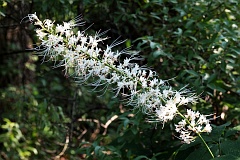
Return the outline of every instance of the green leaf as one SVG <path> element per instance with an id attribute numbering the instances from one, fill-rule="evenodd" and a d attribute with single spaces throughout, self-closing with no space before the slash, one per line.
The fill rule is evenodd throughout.
<path id="1" fill-rule="evenodd" d="M 185 70 L 185 71 L 194 77 L 198 77 L 199 75 L 196 71 L 192 70 Z"/>
<path id="2" fill-rule="evenodd" d="M 228 137 L 234 135 L 240 131 L 240 125 L 237 126 L 226 131 L 225 137 Z"/>
<path id="3" fill-rule="evenodd" d="M 220 86 L 218 83 L 215 82 L 207 84 L 207 87 L 211 88 L 212 90 L 216 90 L 222 92 L 226 92 L 226 90 L 221 87 Z"/>
<path id="4" fill-rule="evenodd" d="M 197 39 L 195 37 L 191 36 L 189 36 L 189 38 L 196 42 L 197 42 Z"/>
<path id="5" fill-rule="evenodd" d="M 238 48 L 230 48 L 230 50 L 231 50 L 239 55 L 240 55 L 240 49 Z"/>
<path id="6" fill-rule="evenodd" d="M 157 49 L 155 48 L 160 49 L 160 44 L 152 41 L 150 41 L 150 48 L 153 49 Z"/>
<path id="7" fill-rule="evenodd" d="M 210 160 L 240 160 L 240 157 L 238 157 L 231 155 L 223 155 L 225 156 L 217 157 Z"/>
<path id="8" fill-rule="evenodd" d="M 131 47 L 131 40 L 127 40 L 125 43 L 126 47 L 127 48 Z"/>
<path id="9" fill-rule="evenodd" d="M 142 155 L 140 156 L 139 156 L 133 159 L 136 160 L 149 159 L 148 157 Z"/>
<path id="10" fill-rule="evenodd" d="M 186 28 L 190 28 L 188 27 L 192 26 L 192 24 L 196 21 L 192 19 L 190 20 L 188 20 L 188 21 L 185 25 Z"/>
<path id="11" fill-rule="evenodd" d="M 138 132 L 138 129 L 136 125 L 134 125 L 131 129 L 131 130 L 135 136 Z"/>
<path id="12" fill-rule="evenodd" d="M 235 141 L 229 140 L 228 141 L 224 141 L 221 145 L 220 143 L 220 147 L 223 153 L 228 155 L 232 155 L 235 156 L 240 157 L 240 150 L 239 143 L 240 145 L 240 140 Z"/>
<path id="13" fill-rule="evenodd" d="M 202 143 L 201 142 L 201 141 L 198 137 L 195 141 L 189 144 L 183 144 L 179 149 L 179 151 L 188 149 L 189 148 L 196 146 Z"/>
<path id="14" fill-rule="evenodd" d="M 94 149 L 95 154 L 99 154 L 99 150 L 102 148 L 100 146 L 96 146 Z"/>
<path id="15" fill-rule="evenodd" d="M 201 146 L 201 147 L 195 150 L 194 152 L 190 153 L 190 155 L 185 159 L 187 160 L 191 160 L 196 159 L 196 156 L 198 160 L 209 160 L 211 157 L 210 153 L 208 151 L 205 147 L 206 146 Z"/>
<path id="16" fill-rule="evenodd" d="M 217 75 L 218 74 L 214 73 L 207 79 L 207 83 L 209 83 L 216 79 Z"/>
<path id="17" fill-rule="evenodd" d="M 222 125 L 218 126 L 213 125 L 213 129 L 211 133 L 210 132 L 210 136 L 214 139 L 212 140 L 219 141 L 220 138 L 222 138 L 220 137 L 224 135 L 224 132 L 227 126 L 228 126 L 232 123 L 230 122 L 228 122 Z"/>
<path id="18" fill-rule="evenodd" d="M 153 54 L 153 58 L 156 58 L 160 56 L 160 55 L 165 56 L 169 56 L 161 50 L 157 50 L 152 53 Z"/>

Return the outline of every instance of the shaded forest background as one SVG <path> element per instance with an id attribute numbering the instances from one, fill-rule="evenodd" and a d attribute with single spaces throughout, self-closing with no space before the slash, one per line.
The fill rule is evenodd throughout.
<path id="1" fill-rule="evenodd" d="M 155 69 L 162 79 L 174 79 L 170 81 L 171 85 L 179 89 L 187 85 L 201 97 L 198 104 L 186 106 L 207 114 L 214 114 L 211 124 L 215 125 L 218 131 L 209 136 L 215 138 L 216 144 L 224 146 L 218 154 L 219 156 L 230 155 L 240 157 L 239 150 L 235 145 L 239 144 L 239 138 L 236 130 L 239 130 L 240 100 L 240 15 L 240 5 L 238 0 L 198 0 L 119 0 L 115 1 L 105 0 L 61 0 L 57 1 L 43 0 L 0 0 L 0 141 L 0 159 L 85 159 L 177 159 L 191 159 L 191 157 L 201 153 L 198 144 L 183 148 L 181 143 L 174 134 L 173 123 L 165 124 L 164 128 L 159 124 L 150 124 L 146 122 L 146 117 L 140 113 L 121 103 L 121 98 L 113 98 L 114 93 L 110 92 L 103 93 L 93 92 L 90 87 L 77 85 L 70 75 L 66 74 L 62 68 L 53 69 L 51 62 L 43 63 L 41 58 L 32 50 L 38 42 L 34 32 L 34 28 L 24 17 L 31 13 L 36 13 L 41 20 L 52 19 L 57 23 L 70 20 L 79 15 L 83 15 L 83 20 L 87 23 L 79 30 L 83 30 L 91 26 L 86 32 L 93 34 L 97 31 L 105 31 L 111 29 L 105 35 L 112 38 L 105 41 L 105 45 L 120 37 L 121 40 L 128 40 L 123 44 L 115 48 L 120 50 L 131 46 L 131 50 L 138 50 L 145 60 L 140 63 Z"/>

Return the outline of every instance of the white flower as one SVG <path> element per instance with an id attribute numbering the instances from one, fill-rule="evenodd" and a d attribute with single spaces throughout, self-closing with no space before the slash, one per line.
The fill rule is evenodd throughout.
<path id="1" fill-rule="evenodd" d="M 37 29 L 36 31 L 37 35 L 41 41 L 42 39 L 43 41 L 43 39 L 47 34 L 48 33 L 44 33 L 42 29 Z"/>
<path id="2" fill-rule="evenodd" d="M 158 79 L 154 78 L 155 79 L 151 80 L 149 86 L 152 87 L 156 86 L 158 83 Z"/>
<path id="3" fill-rule="evenodd" d="M 170 100 L 164 105 L 166 106 L 162 106 L 162 104 L 156 111 L 156 116 L 158 119 L 158 120 L 163 122 L 164 123 L 168 121 L 171 121 L 173 119 L 177 112 L 177 107 L 175 103 L 173 102 L 175 101 Z"/>
<path id="4" fill-rule="evenodd" d="M 182 141 L 184 142 L 188 144 L 189 144 L 194 141 L 196 137 L 192 136 L 191 136 L 189 132 L 182 131 L 180 135 L 180 139 L 184 140 Z"/>
<path id="5" fill-rule="evenodd" d="M 56 33 L 59 33 L 63 34 L 65 32 L 65 28 L 61 25 L 57 24 L 56 29 Z"/>
<path id="6" fill-rule="evenodd" d="M 78 40 L 75 36 L 74 34 L 73 36 L 69 37 L 68 41 L 68 45 L 71 46 L 75 46 L 78 41 Z"/>
<path id="7" fill-rule="evenodd" d="M 40 25 L 41 27 L 42 23 L 38 18 L 36 14 L 36 13 L 32 14 L 28 14 L 27 18 L 28 18 L 30 22 L 35 22 L 34 25 Z"/>
<path id="8" fill-rule="evenodd" d="M 204 127 L 203 131 L 209 133 L 212 131 L 212 128 L 210 124 L 206 124 L 205 129 Z"/>
<path id="9" fill-rule="evenodd" d="M 129 65 L 130 59 L 127 58 L 125 59 L 124 60 L 123 66 L 126 67 Z"/>
<path id="10" fill-rule="evenodd" d="M 188 108 L 187 113 L 185 116 L 186 119 L 181 120 L 181 121 L 177 123 L 179 124 L 175 124 L 175 131 L 179 133 L 180 133 L 180 139 L 184 142 L 188 144 L 192 141 L 194 141 L 195 137 L 192 135 L 190 134 L 195 133 L 200 133 L 205 132 L 210 133 L 212 129 L 211 125 L 209 124 L 209 120 L 207 120 L 206 116 L 203 115 L 198 112 L 193 111 L 189 109 Z"/>
<path id="11" fill-rule="evenodd" d="M 71 29 L 71 24 L 68 22 L 63 22 L 63 30 L 66 31 Z"/>
<path id="12" fill-rule="evenodd" d="M 53 24 L 55 22 L 50 21 L 52 20 L 46 19 L 46 21 L 45 19 L 43 23 L 44 25 L 48 30 L 52 30 Z"/>

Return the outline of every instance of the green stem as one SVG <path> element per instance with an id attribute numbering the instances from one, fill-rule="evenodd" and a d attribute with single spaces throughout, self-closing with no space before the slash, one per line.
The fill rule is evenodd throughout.
<path id="1" fill-rule="evenodd" d="M 214 156 L 211 150 L 205 141 L 202 137 L 200 133 L 197 133 L 197 134 L 200 138 L 204 144 L 205 146 L 208 150 L 208 151 L 212 157 L 213 159 L 214 157 Z"/>
<path id="2" fill-rule="evenodd" d="M 213 159 L 214 157 L 214 156 L 211 150 L 207 144 L 206 142 L 201 135 L 201 134 L 196 132 L 199 137 L 207 149 Z M 189 125 L 193 128 L 195 127 L 193 126 L 192 126 L 188 119 L 181 113 L 178 111 L 177 112 Z"/>

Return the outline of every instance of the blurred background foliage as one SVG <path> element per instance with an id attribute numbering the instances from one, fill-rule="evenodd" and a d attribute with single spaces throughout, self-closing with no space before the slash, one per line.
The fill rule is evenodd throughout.
<path id="1" fill-rule="evenodd" d="M 99 30 L 104 31 L 111 29 L 105 36 L 112 37 L 104 43 L 109 44 L 121 35 L 120 39 L 127 39 L 126 43 L 115 49 L 122 49 L 130 46 L 134 50 L 138 50 L 145 59 L 141 64 L 154 68 L 162 79 L 169 79 L 174 78 L 170 83 L 178 89 L 186 85 L 197 92 L 201 98 L 198 104 L 186 106 L 200 111 L 205 114 L 215 113 L 211 122 L 215 131 L 205 138 L 216 155 L 220 155 L 219 159 L 237 159 L 240 155 L 239 147 L 240 83 L 240 11 L 240 2 L 236 0 L 133 0 L 60 0 L 56 1 L 42 0 L 0 0 L 0 137 L 0 157 L 7 160 L 18 159 L 152 159 L 191 159 L 200 154 L 204 159 L 210 159 L 205 149 L 200 143 L 198 139 L 191 145 L 183 145 L 176 137 L 172 123 L 166 124 L 164 128 L 159 124 L 150 124 L 145 121 L 146 117 L 139 112 L 135 111 L 121 103 L 120 98 L 112 98 L 114 94 L 110 91 L 104 94 L 93 92 L 90 87 L 77 85 L 71 77 L 61 68 L 53 69 L 51 62 L 43 63 L 41 59 L 31 50 L 38 41 L 34 35 L 34 27 L 23 19 L 27 14 L 35 12 L 42 20 L 46 18 L 53 19 L 57 23 L 68 21 L 81 14 L 86 24 L 81 30 L 91 26 L 88 30 L 89 34 Z"/>

